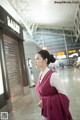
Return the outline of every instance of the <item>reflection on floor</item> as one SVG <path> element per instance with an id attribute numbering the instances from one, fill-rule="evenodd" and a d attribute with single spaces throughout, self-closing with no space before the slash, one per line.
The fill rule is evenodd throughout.
<path id="1" fill-rule="evenodd" d="M 68 95 L 70 99 L 70 110 L 73 117 L 73 120 L 80 120 L 80 68 L 65 68 L 62 70 L 63 69 L 59 70 L 59 74 L 64 85 L 66 89 Z M 30 92 L 29 93 L 24 95 L 24 96 L 21 97 L 23 98 L 19 97 L 21 98 L 17 100 L 19 101 L 14 102 L 13 105 L 13 110 L 10 114 L 9 112 L 9 120 L 41 120 L 43 119 L 40 114 L 40 110 L 37 106 L 38 99 L 35 92 L 35 88 L 30 88 Z"/>

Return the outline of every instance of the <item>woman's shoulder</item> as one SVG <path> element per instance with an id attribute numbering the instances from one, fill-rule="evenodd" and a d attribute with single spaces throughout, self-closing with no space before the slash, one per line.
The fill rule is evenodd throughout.
<path id="1" fill-rule="evenodd" d="M 53 72 L 51 76 L 52 77 L 59 77 L 59 73 L 54 71 Z"/>

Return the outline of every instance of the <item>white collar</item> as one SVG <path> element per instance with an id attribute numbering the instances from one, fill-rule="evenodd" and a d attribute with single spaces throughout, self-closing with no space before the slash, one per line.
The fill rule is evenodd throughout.
<path id="1" fill-rule="evenodd" d="M 43 78 L 50 69 L 48 67 L 42 72 L 41 70 L 40 76 L 42 74 L 40 81 L 41 82 L 42 82 Z"/>

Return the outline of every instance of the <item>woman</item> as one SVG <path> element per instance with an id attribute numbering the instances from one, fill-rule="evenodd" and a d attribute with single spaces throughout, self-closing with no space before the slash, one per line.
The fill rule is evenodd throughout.
<path id="1" fill-rule="evenodd" d="M 41 71 L 38 78 L 36 85 L 36 90 L 38 97 L 39 95 L 40 100 L 38 104 L 38 105 L 42 110 L 42 114 L 45 118 L 45 120 L 72 120 L 69 110 L 69 100 L 68 98 L 65 90 L 61 83 L 61 82 L 57 74 L 57 73 L 52 70 L 49 69 L 48 66 L 50 62 L 55 62 L 54 58 L 52 58 L 52 57 L 47 50 L 42 50 L 38 52 L 35 56 L 35 64 L 36 68 L 40 68 L 41 70 Z"/>

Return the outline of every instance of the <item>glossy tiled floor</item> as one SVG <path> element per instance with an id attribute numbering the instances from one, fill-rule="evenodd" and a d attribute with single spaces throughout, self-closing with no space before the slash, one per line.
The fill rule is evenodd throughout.
<path id="1" fill-rule="evenodd" d="M 66 89 L 68 95 L 70 99 L 70 110 L 73 117 L 73 120 L 80 120 L 80 68 L 65 68 L 62 70 L 63 69 L 59 70 L 59 74 Z M 41 120 L 43 119 L 40 114 L 40 110 L 37 106 L 37 104 L 38 100 L 36 95 L 35 92 L 35 88 L 29 88 L 30 90 L 30 92 L 29 92 L 23 96 L 19 98 L 18 99 L 16 102 L 13 102 L 13 110 L 10 114 L 9 112 L 9 120 Z"/>

